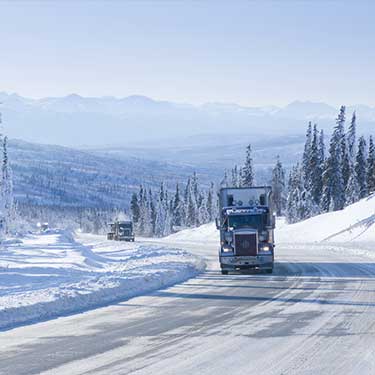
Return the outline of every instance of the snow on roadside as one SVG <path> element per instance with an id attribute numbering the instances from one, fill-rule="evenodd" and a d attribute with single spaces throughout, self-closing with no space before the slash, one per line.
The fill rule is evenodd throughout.
<path id="1" fill-rule="evenodd" d="M 170 248 L 156 244 L 129 243 L 106 241 L 101 236 L 79 235 L 78 244 L 69 232 L 56 231 L 42 235 L 32 235 L 21 241 L 11 241 L 1 246 L 0 253 L 0 329 L 6 329 L 21 324 L 41 320 L 100 306 L 119 300 L 126 299 L 184 281 L 205 270 L 205 264 L 201 259 L 182 250 Z"/>
<path id="2" fill-rule="evenodd" d="M 219 232 L 216 227 L 215 223 L 209 223 L 200 226 L 196 228 L 185 229 L 171 235 L 162 239 L 163 242 L 177 243 L 181 242 L 185 244 L 186 243 L 194 243 L 198 242 L 201 243 L 205 243 L 210 242 L 215 244 L 219 244 Z"/>
<path id="3" fill-rule="evenodd" d="M 277 226 L 275 236 L 276 241 L 280 243 L 297 242 L 301 243 L 327 241 L 334 242 L 371 242 L 375 243 L 375 194 L 347 207 L 343 210 L 322 214 L 295 224 L 286 225 L 282 222 Z"/>

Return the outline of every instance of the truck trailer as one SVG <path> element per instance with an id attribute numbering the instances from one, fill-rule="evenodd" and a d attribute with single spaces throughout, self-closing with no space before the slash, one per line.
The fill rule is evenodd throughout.
<path id="1" fill-rule="evenodd" d="M 132 221 L 116 221 L 113 223 L 109 224 L 110 231 L 107 234 L 107 239 L 109 240 L 124 241 L 130 241 L 134 242 L 135 238 Z"/>
<path id="2" fill-rule="evenodd" d="M 274 250 L 275 246 L 274 241 L 275 216 L 273 211 L 271 198 L 272 190 L 270 186 L 262 186 L 258 187 L 249 187 L 239 188 L 235 187 L 221 188 L 219 195 L 219 217 L 216 221 L 217 228 L 220 232 L 220 241 L 219 258 L 222 274 L 227 274 L 231 271 L 249 270 L 254 269 L 271 273 L 273 272 L 274 260 Z"/>

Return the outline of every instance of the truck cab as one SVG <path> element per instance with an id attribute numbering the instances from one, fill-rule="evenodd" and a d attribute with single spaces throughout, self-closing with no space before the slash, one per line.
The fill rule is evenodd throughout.
<path id="1" fill-rule="evenodd" d="M 271 187 L 233 188 L 224 188 L 220 190 L 219 200 L 220 208 L 220 216 L 217 222 L 217 227 L 220 232 L 220 240 L 219 259 L 222 273 L 226 274 L 230 271 L 256 269 L 272 273 L 274 262 L 274 239 L 275 217 L 272 210 L 271 193 Z"/>
<path id="2" fill-rule="evenodd" d="M 107 239 L 109 240 L 124 241 L 130 241 L 134 242 L 135 238 L 132 221 L 117 221 L 109 224 L 110 231 L 107 234 Z"/>

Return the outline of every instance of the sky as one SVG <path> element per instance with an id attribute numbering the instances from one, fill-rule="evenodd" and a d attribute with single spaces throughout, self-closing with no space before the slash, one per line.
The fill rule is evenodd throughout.
<path id="1" fill-rule="evenodd" d="M 368 1 L 187 1 L 72 1 L 12 1 L 0 0 L 0 91 L 15 92 L 21 95 L 36 98 L 76 93 L 85 96 L 113 96 L 146 95 L 155 99 L 198 104 L 206 102 L 226 102 L 252 106 L 285 105 L 295 100 L 307 100 L 332 104 L 364 104 L 375 106 L 375 24 L 373 20 L 375 5 Z"/>

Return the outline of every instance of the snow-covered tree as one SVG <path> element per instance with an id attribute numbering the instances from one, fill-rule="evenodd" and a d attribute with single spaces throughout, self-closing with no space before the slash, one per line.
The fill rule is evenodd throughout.
<path id="1" fill-rule="evenodd" d="M 320 204 L 322 192 L 323 185 L 322 178 L 324 158 L 324 142 L 323 145 L 323 155 L 320 149 L 322 146 L 320 146 L 319 132 L 315 123 L 313 130 L 310 153 L 309 168 L 307 189 L 308 189 L 317 208 Z"/>
<path id="2" fill-rule="evenodd" d="M 229 187 L 230 185 L 228 177 L 228 173 L 226 169 L 224 172 L 224 174 L 223 178 L 220 182 L 220 187 L 222 188 Z"/>
<path id="3" fill-rule="evenodd" d="M 330 141 L 329 154 L 325 164 L 325 169 L 323 173 L 323 185 L 322 208 L 325 211 L 330 211 L 341 210 L 345 204 L 345 188 L 343 175 L 342 144 L 342 140 L 344 136 L 345 108 L 346 107 L 342 106 Z"/>
<path id="4" fill-rule="evenodd" d="M 177 182 L 176 187 L 176 189 L 173 201 L 172 210 L 173 217 L 172 221 L 173 225 L 179 227 L 183 225 L 184 210 L 183 201 L 181 198 L 179 185 Z"/>
<path id="5" fill-rule="evenodd" d="M 300 169 L 298 165 L 293 167 L 289 175 L 288 184 L 288 190 L 287 203 L 286 216 L 288 223 L 292 224 L 301 220 L 300 215 L 299 209 L 301 204 L 301 189 L 302 191 Z"/>
<path id="6" fill-rule="evenodd" d="M 238 168 L 237 165 L 235 165 L 231 172 L 231 186 L 236 187 L 241 187 L 241 172 Z"/>
<path id="7" fill-rule="evenodd" d="M 355 163 L 356 151 L 356 112 L 353 112 L 351 123 L 347 135 L 347 142 L 348 152 L 349 162 L 353 164 Z"/>
<path id="8" fill-rule="evenodd" d="M 286 207 L 286 196 L 285 175 L 285 171 L 280 160 L 279 156 L 277 156 L 276 164 L 272 171 L 272 182 L 271 180 L 273 202 L 275 207 L 276 215 L 279 216 L 283 215 Z"/>
<path id="9" fill-rule="evenodd" d="M 241 186 L 245 187 L 249 187 L 253 186 L 254 180 L 254 172 L 253 165 L 252 152 L 251 145 L 249 144 L 246 149 L 246 154 L 245 163 L 243 167 L 241 172 L 242 182 Z"/>
<path id="10" fill-rule="evenodd" d="M 373 138 L 374 137 L 370 136 L 369 141 L 369 147 L 367 163 L 367 189 L 369 193 L 374 193 L 375 191 L 375 148 Z"/>
<path id="11" fill-rule="evenodd" d="M 217 216 L 215 200 L 214 185 L 212 182 L 208 191 L 206 207 L 207 207 L 208 217 L 208 221 L 213 221 L 216 217 Z"/>
<path id="12" fill-rule="evenodd" d="M 367 162 L 366 147 L 366 143 L 365 138 L 361 135 L 358 142 L 358 149 L 356 157 L 355 171 L 358 183 L 359 189 L 359 198 L 361 199 L 367 196 Z"/>
<path id="13" fill-rule="evenodd" d="M 306 137 L 302 159 L 302 170 L 304 181 L 306 185 L 305 187 L 308 188 L 311 184 L 311 166 L 312 138 L 312 125 L 310 121 L 306 132 Z"/>
<path id="14" fill-rule="evenodd" d="M 356 148 L 356 114 L 357 113 L 353 112 L 351 123 L 346 137 L 347 139 L 348 163 L 349 170 L 348 173 L 349 177 L 347 182 L 345 194 L 346 198 L 346 205 L 352 204 L 359 200 L 359 186 L 358 181 L 355 170 Z"/>
<path id="15" fill-rule="evenodd" d="M 140 209 L 138 201 L 138 197 L 136 193 L 133 193 L 132 196 L 130 206 L 131 211 L 132 215 L 132 219 L 135 225 L 137 225 L 139 221 L 140 215 Z"/>

